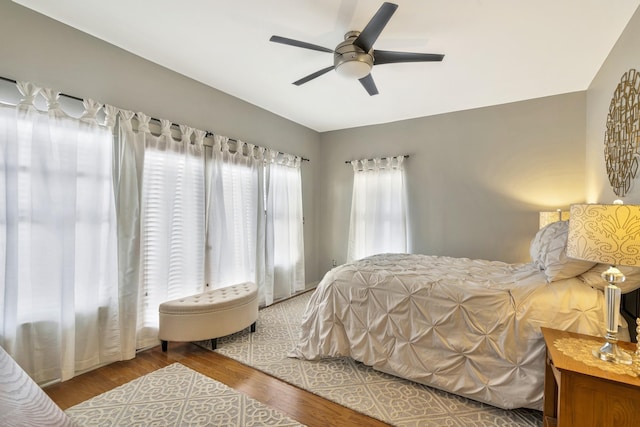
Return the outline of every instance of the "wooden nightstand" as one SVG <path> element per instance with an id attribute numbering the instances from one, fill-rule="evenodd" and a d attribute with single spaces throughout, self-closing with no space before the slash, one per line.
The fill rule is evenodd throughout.
<path id="1" fill-rule="evenodd" d="M 636 427 L 640 426 L 640 378 L 603 370 L 576 360 L 558 350 L 553 343 L 558 339 L 565 338 L 593 339 L 593 348 L 605 342 L 603 338 L 589 336 L 541 327 L 547 349 L 547 358 L 545 374 L 543 419 L 545 427 L 553 426 L 564 427 Z M 634 344 L 619 341 L 619 346 L 632 352 L 636 349 Z"/>

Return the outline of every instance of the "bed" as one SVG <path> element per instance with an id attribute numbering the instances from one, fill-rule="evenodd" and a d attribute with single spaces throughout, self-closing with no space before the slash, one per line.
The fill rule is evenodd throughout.
<path id="1" fill-rule="evenodd" d="M 530 250 L 532 259 L 531 263 L 513 264 L 493 261 L 409 254 L 379 254 L 337 267 L 327 273 L 314 292 L 303 315 L 301 337 L 289 356 L 312 360 L 331 357 L 350 357 L 377 370 L 505 409 L 520 408 L 542 409 L 545 359 L 545 346 L 539 327 L 543 326 L 594 335 L 602 335 L 604 297 L 599 274 L 605 266 L 567 258 L 564 251 L 568 229 L 567 222 L 556 222 L 540 230 L 532 241 Z M 627 292 L 640 285 L 636 274 L 628 282 Z M 620 338 L 629 339 L 626 324 L 622 319 Z"/>

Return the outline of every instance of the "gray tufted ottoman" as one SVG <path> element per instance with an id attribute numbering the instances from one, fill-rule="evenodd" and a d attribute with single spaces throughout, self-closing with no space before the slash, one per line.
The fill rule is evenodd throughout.
<path id="1" fill-rule="evenodd" d="M 256 322 L 258 315 L 258 293 L 257 286 L 251 282 L 247 282 L 165 302 L 159 305 L 159 332 L 158 336 L 162 343 L 162 351 L 166 351 L 168 341 L 187 342 L 211 339 L 212 348 L 216 350 L 217 338 L 237 332 L 251 326 L 251 332 L 255 332 Z"/>

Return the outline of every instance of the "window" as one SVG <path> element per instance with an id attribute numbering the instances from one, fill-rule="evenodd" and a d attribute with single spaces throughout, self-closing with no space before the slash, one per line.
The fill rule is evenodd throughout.
<path id="1" fill-rule="evenodd" d="M 352 162 L 354 169 L 354 178 L 348 247 L 348 262 L 372 255 L 380 253 L 407 252 L 407 217 L 405 179 L 403 162 L 404 157 L 400 156 L 395 158 L 377 159 Z"/>
<path id="2" fill-rule="evenodd" d="M 121 359 L 116 242 L 116 221 L 111 169 L 112 134 L 110 129 L 97 123 L 95 113 L 101 106 L 90 100 L 83 101 L 86 111 L 81 119 L 70 117 L 59 108 L 57 92 L 39 89 L 28 83 L 18 83 L 24 98 L 18 107 L 0 105 L 0 220 L 0 332 L 0 343 L 36 382 L 71 378 L 76 372 Z M 39 93 L 46 98 L 48 111 L 39 111 L 32 103 Z"/>
<path id="3" fill-rule="evenodd" d="M 173 139 L 170 134 L 170 123 L 166 122 L 161 135 L 157 137 L 147 132 L 139 132 L 135 137 L 145 146 L 141 207 L 142 279 L 139 301 L 138 347 L 142 348 L 157 343 L 158 317 L 158 306 L 165 301 L 204 291 L 205 208 L 204 203 L 204 148 L 202 144 L 190 144 L 191 132 L 183 133 L 181 141 Z"/>

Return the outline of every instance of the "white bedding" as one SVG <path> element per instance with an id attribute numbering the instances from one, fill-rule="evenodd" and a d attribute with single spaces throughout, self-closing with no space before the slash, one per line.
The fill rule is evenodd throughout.
<path id="1" fill-rule="evenodd" d="M 545 347 L 539 327 L 544 326 L 600 336 L 603 317 L 603 294 L 575 277 L 548 283 L 542 271 L 534 264 L 508 264 L 500 262 L 457 258 L 402 254 L 385 254 L 370 257 L 335 268 L 327 273 L 314 292 L 304 314 L 300 339 L 290 356 L 307 359 L 348 356 L 377 370 L 408 379 L 506 409 L 522 407 L 542 409 L 545 357 Z"/>

